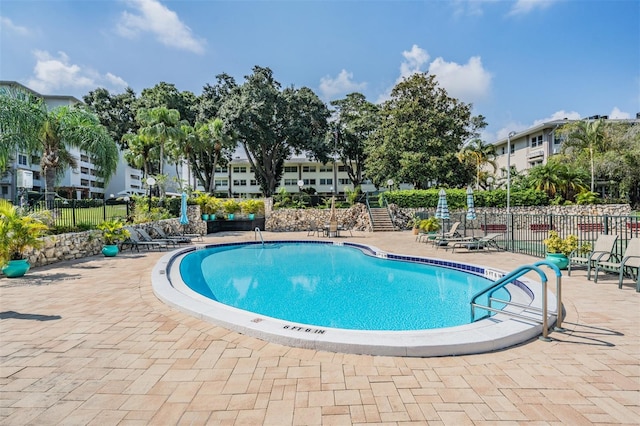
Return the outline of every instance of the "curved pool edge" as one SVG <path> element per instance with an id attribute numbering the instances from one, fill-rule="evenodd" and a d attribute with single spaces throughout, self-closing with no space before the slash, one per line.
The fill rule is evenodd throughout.
<path id="1" fill-rule="evenodd" d="M 168 253 L 159 260 L 152 272 L 152 287 L 155 295 L 166 304 L 180 311 L 229 330 L 266 341 L 294 347 L 333 352 L 371 355 L 427 357 L 475 354 L 500 350 L 526 342 L 542 334 L 542 325 L 538 322 L 523 320 L 501 314 L 469 324 L 447 328 L 411 331 L 375 331 L 351 330 L 312 326 L 285 321 L 238 309 L 207 299 L 188 288 L 182 281 L 177 267 L 172 267 L 187 253 L 214 245 L 181 249 Z M 530 307 L 540 308 L 542 284 L 525 278 L 519 278 L 525 289 L 513 284 L 507 285 L 507 290 L 519 301 L 530 300 Z M 552 292 L 547 293 L 549 312 L 556 312 L 556 300 Z M 376 255 L 388 255 L 385 251 L 359 244 Z M 455 262 L 445 262 L 450 265 L 477 266 Z M 522 314 L 526 313 L 526 309 L 509 307 Z M 549 321 L 549 327 L 555 323 L 556 317 L 552 316 Z M 527 314 L 534 320 L 541 316 L 534 314 Z"/>

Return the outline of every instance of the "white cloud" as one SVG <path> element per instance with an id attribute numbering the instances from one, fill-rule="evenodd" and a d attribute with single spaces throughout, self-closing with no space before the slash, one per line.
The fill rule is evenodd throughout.
<path id="1" fill-rule="evenodd" d="M 548 117 L 536 120 L 534 122 L 530 127 L 538 125 L 547 122 L 557 120 L 567 119 L 572 120 L 579 120 L 582 116 L 577 112 L 573 111 L 569 112 L 562 110 L 555 112 Z"/>
<path id="2" fill-rule="evenodd" d="M 63 52 L 58 52 L 58 57 L 55 57 L 45 51 L 35 51 L 36 63 L 33 76 L 26 84 L 34 90 L 43 94 L 57 94 L 66 90 L 71 91 L 91 89 L 92 90 L 98 87 L 104 87 L 110 90 L 119 91 L 125 89 L 127 84 L 123 79 L 110 73 L 103 75 L 89 68 L 83 68 L 79 65 L 70 63 L 68 55 Z"/>
<path id="3" fill-rule="evenodd" d="M 429 73 L 436 75 L 437 81 L 447 92 L 449 96 L 457 98 L 467 102 L 474 102 L 486 97 L 490 91 L 491 85 L 492 75 L 484 68 L 480 57 L 476 56 L 470 58 L 466 64 L 461 65 L 454 62 L 447 62 L 441 57 L 436 58 L 429 66 Z"/>
<path id="4" fill-rule="evenodd" d="M 508 14 L 509 16 L 524 15 L 529 13 L 536 9 L 545 9 L 549 7 L 558 0 L 518 0 L 512 7 Z"/>
<path id="5" fill-rule="evenodd" d="M 3 16 L 0 16 L 0 27 L 4 31 L 11 32 L 17 34 L 21 36 L 27 36 L 31 34 L 28 28 L 14 24 L 12 20 Z"/>
<path id="6" fill-rule="evenodd" d="M 142 32 L 150 32 L 164 45 L 175 48 L 190 51 L 199 54 L 204 53 L 204 40 L 195 38 L 190 28 L 180 20 L 177 14 L 156 0 L 128 0 L 127 3 L 139 13 L 137 14 L 126 11 L 122 13 L 121 19 L 117 27 L 118 33 L 124 37 L 133 38 Z"/>
<path id="7" fill-rule="evenodd" d="M 609 114 L 609 118 L 612 119 L 630 119 L 632 114 L 621 111 L 618 107 L 614 107 L 612 111 Z"/>
<path id="8" fill-rule="evenodd" d="M 484 98 L 490 93 L 492 76 L 483 66 L 481 58 L 477 56 L 471 57 L 465 65 L 446 61 L 441 57 L 436 58 L 426 67 L 430 60 L 430 56 L 427 51 L 414 44 L 410 50 L 402 53 L 405 60 L 400 64 L 400 75 L 397 80 L 396 84 L 415 73 L 420 73 L 427 69 L 429 73 L 435 75 L 439 85 L 445 89 L 449 96 L 457 98 L 468 103 L 472 103 Z M 390 98 L 391 87 L 378 97 L 377 103 L 382 103 Z"/>
<path id="9" fill-rule="evenodd" d="M 346 94 L 363 90 L 366 88 L 366 83 L 357 83 L 353 81 L 353 73 L 347 71 L 343 69 L 335 79 L 328 76 L 321 78 L 320 89 L 324 99 L 332 99 L 341 94 Z"/>
<path id="10" fill-rule="evenodd" d="M 397 81 L 397 82 L 416 73 L 422 72 L 423 66 L 430 60 L 430 56 L 427 51 L 414 44 L 410 51 L 403 51 L 402 54 L 405 59 L 405 61 L 401 63 L 400 70 L 400 76 Z"/>

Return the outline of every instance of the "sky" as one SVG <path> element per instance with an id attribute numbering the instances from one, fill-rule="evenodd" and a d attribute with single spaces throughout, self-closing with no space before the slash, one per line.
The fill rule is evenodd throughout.
<path id="1" fill-rule="evenodd" d="M 227 72 L 241 84 L 254 66 L 269 67 L 282 87 L 310 87 L 326 104 L 358 91 L 373 103 L 384 102 L 395 84 L 415 72 L 435 74 L 439 85 L 445 88 L 449 95 L 473 106 L 473 115 L 483 115 L 489 124 L 481 136 L 488 143 L 548 120 L 606 115 L 612 118 L 635 118 L 640 109 L 640 0 L 453 0 L 449 1 L 355 0 L 210 0 L 39 0 L 1 0 L 0 5 L 0 80 L 17 81 L 42 94 L 81 97 L 101 86 L 115 94 L 130 86 L 137 94 L 162 82 L 172 83 L 179 90 L 201 95 L 203 86 L 216 83 L 216 75 Z"/>

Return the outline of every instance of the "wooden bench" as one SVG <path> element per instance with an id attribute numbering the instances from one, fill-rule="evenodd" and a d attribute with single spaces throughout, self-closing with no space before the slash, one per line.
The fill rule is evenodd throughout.
<path id="1" fill-rule="evenodd" d="M 507 225 L 505 224 L 481 224 L 481 229 L 484 231 L 502 232 L 506 232 L 507 230 Z"/>
<path id="2" fill-rule="evenodd" d="M 554 227 L 552 225 L 544 223 L 538 223 L 536 224 L 530 224 L 530 230 L 533 231 L 548 231 L 554 229 Z"/>
<path id="3" fill-rule="evenodd" d="M 601 223 L 579 223 L 577 226 L 580 231 L 585 232 L 594 232 L 592 231 L 602 232 L 604 229 L 604 225 Z"/>

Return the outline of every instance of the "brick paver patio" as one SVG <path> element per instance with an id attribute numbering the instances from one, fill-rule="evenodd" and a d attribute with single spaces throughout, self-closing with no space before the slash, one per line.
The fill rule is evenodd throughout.
<path id="1" fill-rule="evenodd" d="M 551 333 L 552 343 L 536 340 L 495 353 L 441 358 L 410 358 L 351 355 L 284 347 L 225 330 L 179 312 L 158 301 L 150 288 L 150 272 L 163 252 L 127 252 L 115 258 L 95 257 L 34 269 L 24 279 L 0 279 L 0 425 L 243 424 L 247 425 L 420 424 L 640 424 L 640 296 L 628 278 L 623 289 L 617 289 L 617 278 L 609 274 L 597 284 L 586 280 L 584 270 L 563 278 L 563 300 L 568 314 L 564 324 L 568 333 Z M 509 270 L 533 258 L 509 253 L 451 253 L 416 242 L 409 232 L 358 234 L 348 238 L 392 252 L 456 259 Z M 252 232 L 208 236 L 207 242 L 254 239 Z M 306 233 L 264 233 L 265 239 L 307 239 Z"/>

